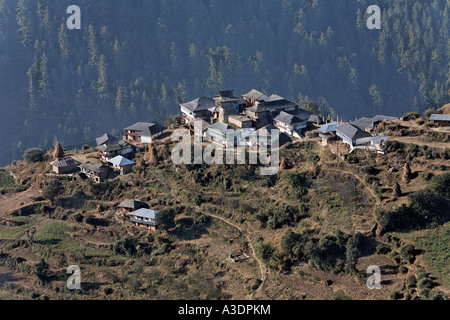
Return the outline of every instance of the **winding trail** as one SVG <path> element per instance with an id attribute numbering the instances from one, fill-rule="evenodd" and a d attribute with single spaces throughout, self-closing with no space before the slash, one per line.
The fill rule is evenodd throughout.
<path id="1" fill-rule="evenodd" d="M 267 278 L 267 272 L 262 261 L 257 257 L 255 249 L 252 243 L 252 240 L 249 234 L 246 232 L 239 226 L 223 217 L 214 214 L 202 212 L 207 216 L 221 221 L 238 230 L 242 234 L 246 237 L 252 256 L 259 265 L 260 275 L 262 283 L 256 292 L 255 295 L 259 293 L 266 295 L 264 292 L 264 288 Z M 151 172 L 151 174 L 159 183 L 163 185 L 169 190 L 172 197 L 177 200 L 181 203 L 185 202 L 177 196 L 174 192 L 174 188 L 171 188 L 165 181 L 162 177 L 158 176 L 155 172 Z"/>

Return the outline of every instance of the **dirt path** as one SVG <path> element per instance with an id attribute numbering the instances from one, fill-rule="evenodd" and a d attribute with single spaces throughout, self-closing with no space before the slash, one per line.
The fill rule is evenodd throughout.
<path id="1" fill-rule="evenodd" d="M 264 285 L 267 279 L 267 275 L 266 270 L 263 263 L 262 262 L 257 256 L 249 234 L 245 232 L 237 225 L 229 221 L 222 217 L 213 214 L 205 213 L 205 215 L 209 216 L 216 219 L 220 220 L 240 231 L 247 239 L 248 244 L 252 252 L 252 255 L 257 262 L 259 266 L 260 270 L 260 274 L 262 282 L 261 286 L 259 287 L 258 292 L 263 291 Z"/>
<path id="2" fill-rule="evenodd" d="M 240 227 L 234 223 L 220 216 L 209 213 L 204 212 L 204 214 L 214 219 L 220 220 L 225 223 L 238 230 L 242 234 L 246 237 L 249 246 L 251 250 L 252 257 L 256 260 L 259 266 L 262 283 L 258 289 L 256 293 L 261 293 L 265 295 L 264 291 L 264 287 L 267 279 L 267 273 L 264 265 L 261 260 L 257 257 L 255 249 L 252 243 L 252 240 L 249 234 Z M 151 172 L 152 176 L 160 183 L 170 190 L 171 196 L 175 199 L 181 203 L 185 202 L 183 200 L 178 198 L 176 194 L 174 193 L 174 189 L 169 186 L 162 177 L 159 177 L 155 172 Z"/>

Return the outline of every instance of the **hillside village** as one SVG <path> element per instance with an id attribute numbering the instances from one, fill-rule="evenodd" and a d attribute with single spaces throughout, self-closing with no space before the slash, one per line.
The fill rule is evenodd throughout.
<path id="1" fill-rule="evenodd" d="M 238 139 L 233 143 L 243 146 L 252 146 L 250 138 L 252 134 L 259 134 L 263 130 L 271 131 L 276 130 L 292 141 L 304 141 L 310 139 L 319 138 L 321 148 L 328 148 L 338 156 L 344 156 L 358 149 L 383 154 L 383 145 L 389 140 L 389 136 L 374 133 L 379 126 L 383 127 L 397 120 L 406 120 L 403 118 L 379 115 L 369 118 L 364 117 L 347 123 L 328 120 L 303 109 L 296 103 L 275 94 L 268 96 L 254 89 L 239 97 L 235 96 L 233 90 L 221 91 L 216 98 L 202 97 L 180 105 L 180 109 L 184 125 L 191 130 L 192 134 L 207 141 L 227 146 L 228 130 L 237 130 Z M 65 157 L 61 144 L 56 144 L 55 159 L 51 164 L 54 173 L 71 177 L 76 174 L 82 178 L 88 178 L 97 183 L 113 178 L 133 173 L 133 168 L 136 163 L 132 160 L 142 146 L 151 144 L 169 132 L 165 126 L 154 123 L 139 122 L 124 129 L 122 140 L 107 133 L 100 137 L 96 138 L 98 161 L 81 163 L 69 156 Z M 128 199 L 123 203 L 134 203 L 127 208 L 122 204 L 118 206 L 118 213 L 126 216 L 133 224 L 155 230 L 157 211 L 134 205 L 138 200 Z M 450 127 L 450 115 L 432 114 L 429 121 L 437 127 Z M 256 140 L 260 147 L 270 146 L 271 140 Z M 195 122 L 202 122 L 202 132 L 196 131 Z"/>
<path id="2" fill-rule="evenodd" d="M 296 103 L 275 94 L 268 96 L 256 90 L 251 91 L 239 97 L 235 96 L 233 90 L 219 92 L 219 96 L 211 98 L 202 97 L 180 105 L 180 110 L 185 126 L 191 130 L 194 135 L 225 146 L 228 138 L 226 133 L 230 130 L 237 130 L 238 134 L 235 144 L 242 146 L 251 146 L 250 137 L 254 134 L 260 134 L 264 129 L 269 133 L 276 129 L 283 135 L 290 139 L 302 141 L 306 139 L 306 134 L 310 138 L 320 137 L 322 147 L 343 144 L 340 149 L 341 154 L 351 153 L 356 149 L 363 149 L 382 154 L 382 145 L 390 138 L 383 135 L 375 135 L 371 134 L 379 124 L 391 122 L 399 118 L 378 115 L 372 118 L 362 118 L 350 123 L 326 121 L 317 115 L 303 109 Z M 96 162 L 86 162 L 82 163 L 69 156 L 65 156 L 60 144 L 56 144 L 55 159 L 51 164 L 52 168 L 55 173 L 72 177 L 75 173 L 82 178 L 88 178 L 98 183 L 119 176 L 131 174 L 136 163 L 132 160 L 139 149 L 144 145 L 152 144 L 155 140 L 168 133 L 168 129 L 156 123 L 140 122 L 123 129 L 122 140 L 107 133 L 96 139 L 98 158 Z M 127 215 L 134 224 L 154 228 L 154 224 L 156 211 L 144 208 L 130 208 L 129 212 L 136 211 L 131 218 Z M 265 143 L 260 147 L 270 146 L 271 140 L 257 139 L 257 143 Z M 201 121 L 202 132 L 196 132 L 195 121 Z"/>
<path id="3" fill-rule="evenodd" d="M 267 258 L 259 250 L 268 244 L 255 239 L 273 238 L 278 247 L 289 232 L 288 226 L 314 234 L 309 228 L 321 230 L 320 234 L 341 230 L 385 242 L 390 225 L 380 222 L 377 211 L 382 207 L 387 210 L 406 203 L 408 196 L 423 186 L 418 180 L 419 171 L 427 181 L 448 171 L 450 125 L 448 107 L 429 113 L 427 122 L 418 114 L 410 113 L 401 117 L 378 115 L 349 122 L 323 117 L 306 110 L 296 103 L 277 95 L 269 95 L 253 90 L 238 97 L 231 91 L 221 91 L 217 97 L 202 97 L 180 105 L 180 114 L 169 119 L 166 124 L 139 122 L 124 129 L 121 138 L 107 133 L 97 138 L 95 147 L 81 150 L 66 150 L 57 142 L 54 151 L 47 154 L 41 166 L 19 162 L 11 164 L 10 173 L 18 180 L 32 185 L 29 198 L 21 198 L 21 208 L 15 208 L 13 200 L 5 193 L 6 212 L 19 217 L 39 212 L 44 216 L 59 215 L 94 225 L 94 229 L 82 231 L 91 239 L 88 245 L 106 251 L 106 245 L 93 245 L 99 239 L 115 249 L 128 241 L 141 241 L 134 245 L 147 257 L 150 253 L 146 239 L 160 238 L 160 249 L 154 251 L 156 257 L 171 250 L 172 241 L 165 237 L 170 229 L 178 237 L 185 237 L 184 232 L 203 234 L 210 218 L 227 224 L 227 233 L 239 232 L 228 245 L 220 247 L 202 244 L 204 256 L 213 256 L 211 263 L 223 260 L 240 266 L 231 266 L 233 273 L 243 267 L 254 290 L 247 289 L 254 295 L 268 297 L 265 288 L 275 285 L 268 270 L 286 269 L 289 259 Z M 171 132 L 179 128 L 186 128 L 206 142 L 227 145 L 227 131 L 236 130 L 235 145 L 254 147 L 250 136 L 279 129 L 281 161 L 279 175 L 267 178 L 255 177 L 248 165 L 232 168 L 208 168 L 204 166 L 173 166 L 170 161 Z M 329 288 L 330 284 L 339 280 L 324 271 L 313 271 L 299 263 L 299 269 L 313 274 Z M 68 190 L 59 189 L 49 203 L 42 198 L 42 189 L 48 189 L 55 180 L 62 181 Z M 402 276 L 396 276 L 391 285 L 375 298 L 382 298 L 401 284 Z M 7 227 L 21 228 L 7 215 L 1 218 Z M 246 195 L 239 203 L 227 204 L 238 194 Z M 259 147 L 270 147 L 270 140 L 256 140 Z M 390 259 L 374 257 L 393 268 L 397 268 Z M 421 155 L 432 163 L 415 161 L 413 154 Z M 215 223 L 209 232 L 221 234 L 222 228 Z M 195 222 L 191 228 L 182 225 L 192 216 Z M 80 217 L 78 210 L 69 209 L 69 217 L 59 206 L 66 208 L 82 208 Z M 88 193 L 96 195 L 92 204 L 87 206 Z M 359 263 L 373 263 L 371 253 Z M 188 239 L 190 245 L 200 246 L 201 241 Z M 404 298 L 418 296 L 418 292 L 409 291 Z M 2 237 L 0 228 L 0 243 L 13 241 Z M 259 273 L 259 279 L 248 276 L 255 272 Z M 348 213 L 341 216 L 335 206 Z M 336 205 L 336 193 L 343 199 Z M 108 221 L 113 221 L 114 231 L 110 230 Z M 411 271 L 422 267 L 408 265 Z M 231 290 L 234 297 L 245 297 Z M 357 290 L 361 298 L 368 294 Z M 260 237 L 250 236 L 249 229 Z M 352 283 L 349 275 L 345 287 Z M 173 222 L 162 220 L 168 215 Z M 292 292 L 298 292 L 298 288 L 289 287 Z M 201 131 L 195 122 L 202 122 Z M 447 293 L 445 284 L 440 290 Z M 334 288 L 327 297 L 336 293 Z M 286 294 L 280 291 L 273 296 Z M 25 238 L 25 232 L 18 239 Z"/>

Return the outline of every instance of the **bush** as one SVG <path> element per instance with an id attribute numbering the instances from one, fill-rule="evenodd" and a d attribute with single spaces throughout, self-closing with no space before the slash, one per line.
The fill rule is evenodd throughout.
<path id="1" fill-rule="evenodd" d="M 431 291 L 431 292 L 428 297 L 431 300 L 444 300 L 446 299 L 443 293 L 441 292 L 435 291 Z"/>
<path id="2" fill-rule="evenodd" d="M 413 275 L 411 275 L 407 278 L 406 283 L 407 288 L 415 288 L 417 285 L 417 280 L 415 276 Z"/>
<path id="3" fill-rule="evenodd" d="M 44 152 L 40 149 L 36 148 L 32 148 L 27 150 L 24 152 L 24 160 L 28 163 L 36 163 L 44 161 Z"/>
<path id="4" fill-rule="evenodd" d="M 406 266 L 402 265 L 399 267 L 399 272 L 402 274 L 407 274 L 408 272 L 408 268 Z"/>
<path id="5" fill-rule="evenodd" d="M 389 294 L 389 295 L 392 300 L 398 300 L 402 298 L 402 294 L 397 291 L 394 291 Z"/>
<path id="6" fill-rule="evenodd" d="M 402 143 L 397 141 L 386 141 L 383 146 L 383 151 L 386 153 L 391 153 L 400 151 L 404 151 L 405 147 L 405 144 Z"/>
<path id="7" fill-rule="evenodd" d="M 175 227 L 176 226 L 175 221 L 176 212 L 175 209 L 171 208 L 167 208 L 158 212 L 157 216 L 156 217 L 156 222 L 159 229 L 166 230 L 166 231 L 171 229 Z"/>
<path id="8" fill-rule="evenodd" d="M 50 200 L 52 204 L 54 204 L 56 200 L 63 191 L 63 187 L 62 183 L 58 180 L 57 179 L 53 179 L 43 188 L 43 192 L 42 194 L 45 199 Z"/>
<path id="9" fill-rule="evenodd" d="M 420 175 L 420 176 L 424 182 L 426 182 L 430 181 L 433 177 L 434 176 L 433 173 L 430 172 L 425 170 L 426 171 L 423 171 Z"/>
<path id="10" fill-rule="evenodd" d="M 415 259 L 415 248 L 410 244 L 406 244 L 408 245 L 403 246 L 400 251 L 400 254 L 404 260 L 411 264 L 414 263 Z"/>
<path id="11" fill-rule="evenodd" d="M 417 287 L 421 290 L 426 289 L 430 290 L 434 287 L 434 283 L 433 280 L 427 277 L 425 277 L 418 281 Z"/>
<path id="12" fill-rule="evenodd" d="M 390 246 L 387 245 L 383 243 L 381 243 L 377 246 L 376 251 L 377 254 L 385 255 L 391 252 L 391 250 Z"/>
<path id="13" fill-rule="evenodd" d="M 406 120 L 404 121 L 415 120 L 421 117 L 419 113 L 413 112 L 408 112 L 410 113 L 407 113 L 402 117 Z"/>
<path id="14" fill-rule="evenodd" d="M 255 249 L 257 256 L 267 265 L 272 258 L 275 252 L 275 248 L 269 243 L 261 243 L 257 245 Z"/>

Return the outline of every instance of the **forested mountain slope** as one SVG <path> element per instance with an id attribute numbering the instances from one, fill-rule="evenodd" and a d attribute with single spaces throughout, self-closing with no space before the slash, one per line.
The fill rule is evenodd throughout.
<path id="1" fill-rule="evenodd" d="M 450 65 L 450 0 L 381 0 L 377 1 L 353 0 L 332 1 L 320 0 L 95 0 L 0 0 L 0 141 L 3 148 L 0 152 L 0 166 L 9 160 L 9 149 L 14 150 L 12 157 L 20 157 L 25 148 L 33 146 L 49 147 L 57 138 L 66 145 L 83 143 L 105 132 L 118 131 L 138 120 L 164 120 L 166 115 L 178 113 L 178 103 L 201 96 L 214 94 L 221 89 L 235 89 L 238 94 L 254 88 L 281 95 L 294 100 L 314 99 L 327 109 L 331 108 L 344 119 L 381 114 L 400 115 L 411 110 L 419 111 L 449 103 Z M 366 28 L 367 6 L 378 4 L 383 11 L 381 31 Z M 81 8 L 82 30 L 68 30 L 66 26 L 66 8 L 74 3 Z"/>

